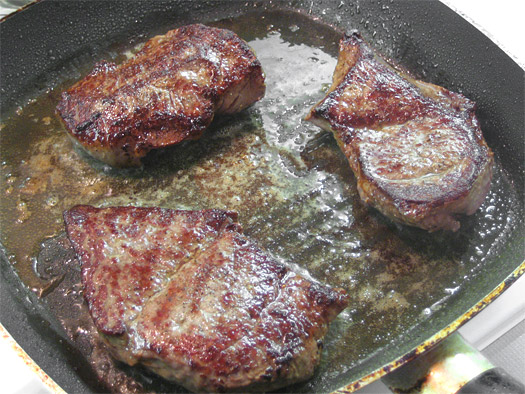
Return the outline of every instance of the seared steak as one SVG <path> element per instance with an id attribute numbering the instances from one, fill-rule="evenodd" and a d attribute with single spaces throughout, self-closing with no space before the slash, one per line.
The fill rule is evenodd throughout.
<path id="1" fill-rule="evenodd" d="M 234 213 L 219 210 L 183 211 L 154 208 L 121 207 L 101 208 L 77 206 L 64 213 L 67 233 L 81 262 L 84 295 L 95 324 L 115 358 L 132 365 L 141 363 L 165 378 L 176 382 L 193 391 L 260 390 L 272 389 L 310 378 L 320 358 L 323 338 L 330 323 L 347 304 L 347 293 L 305 279 L 272 258 L 244 235 Z"/>
<path id="2" fill-rule="evenodd" d="M 90 74 L 63 93 L 57 109 L 70 135 L 95 157 L 114 166 L 140 165 L 140 159 L 152 149 L 172 145 L 185 140 L 198 139 L 211 122 L 215 113 L 231 114 L 244 109 L 263 97 L 265 92 L 264 77 L 260 63 L 246 43 L 231 31 L 195 24 L 173 30 L 149 40 L 135 56 L 118 66 L 113 63 L 103 62 L 96 65 Z"/>
<path id="3" fill-rule="evenodd" d="M 390 65 L 371 49 L 357 33 L 345 35 L 340 42 L 340 51 L 332 85 L 326 97 L 311 110 L 306 119 L 325 129 L 333 132 L 357 179 L 360 196 L 364 202 L 376 208 L 384 214 L 399 222 L 429 230 L 446 229 L 455 231 L 461 226 L 456 219 L 457 214 L 473 214 L 482 203 L 489 188 L 492 175 L 493 155 L 482 135 L 475 113 L 475 104 L 465 97 L 439 86 L 417 80 Z"/>

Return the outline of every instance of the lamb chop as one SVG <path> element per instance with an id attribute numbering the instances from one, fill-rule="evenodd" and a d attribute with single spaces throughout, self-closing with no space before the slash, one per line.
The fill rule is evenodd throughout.
<path id="1" fill-rule="evenodd" d="M 479 208 L 489 190 L 492 174 L 493 154 L 483 138 L 475 113 L 475 104 L 464 96 L 450 91 L 442 87 L 416 80 L 388 63 L 371 49 L 358 33 L 344 34 L 340 44 L 340 52 L 331 87 L 325 98 L 312 108 L 306 119 L 323 128 L 332 131 L 356 176 L 361 199 L 395 221 L 432 231 L 442 229 L 457 231 L 461 225 L 455 217 L 459 214 L 472 214 Z"/>
<path id="2" fill-rule="evenodd" d="M 138 166 L 142 158 L 152 149 L 169 146 L 187 140 L 198 139 L 211 122 L 215 114 L 233 114 L 246 108 L 263 97 L 265 92 L 264 77 L 260 63 L 253 52 L 246 43 L 231 31 L 196 24 L 182 27 L 150 39 L 134 57 L 119 65 L 103 61 L 97 64 L 91 73 L 63 93 L 57 109 L 70 135 L 94 157 L 113 166 Z"/>
<path id="3" fill-rule="evenodd" d="M 345 290 L 330 288 L 302 277 L 271 257 L 243 234 L 235 213 L 218 210 L 185 211 L 156 208 L 121 207 L 99 208 L 84 205 L 74 207 L 64 213 L 67 233 L 80 261 L 85 298 L 96 327 L 115 358 L 131 365 L 140 363 L 168 380 L 174 381 L 193 391 L 257 391 L 273 389 L 310 378 L 320 359 L 323 338 L 330 322 L 348 305 Z"/>

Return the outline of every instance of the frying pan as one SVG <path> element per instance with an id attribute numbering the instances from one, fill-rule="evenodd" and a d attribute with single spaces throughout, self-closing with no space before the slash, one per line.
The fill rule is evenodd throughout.
<path id="1" fill-rule="evenodd" d="M 525 271 L 523 243 L 525 228 L 523 221 L 524 166 L 523 125 L 523 70 L 487 38 L 438 1 L 260 1 L 132 1 L 80 1 L 56 2 L 43 0 L 3 20 L 1 26 L 2 164 L 1 260 L 2 274 L 0 321 L 41 368 L 68 392 L 96 392 L 108 390 L 87 357 L 82 336 L 71 335 L 71 315 L 62 315 L 69 298 L 52 298 L 64 286 L 74 289 L 75 266 L 60 229 L 58 207 L 71 202 L 133 201 L 139 187 L 164 189 L 168 178 L 202 167 L 202 156 L 212 161 L 226 152 L 245 149 L 236 145 L 238 138 L 265 154 L 302 181 L 320 182 L 320 187 L 301 197 L 259 200 L 262 184 L 249 195 L 260 205 L 248 208 L 267 212 L 262 221 L 240 210 L 247 231 L 272 253 L 296 262 L 318 280 L 346 287 L 352 297 L 351 306 L 331 327 L 321 366 L 311 381 L 285 389 L 298 392 L 352 391 L 406 363 L 453 332 L 509 286 Z M 462 229 L 456 234 L 430 233 L 395 225 L 359 204 L 351 176 L 330 135 L 300 121 L 302 112 L 322 96 L 322 86 L 331 80 L 338 39 L 344 30 L 358 29 L 371 45 L 420 78 L 466 95 L 477 103 L 477 114 L 486 140 L 495 153 L 497 163 L 492 190 L 478 213 L 462 221 Z M 60 133 L 42 136 L 32 130 L 59 129 L 53 111 L 59 92 L 86 73 L 96 61 L 108 56 L 121 61 L 123 53 L 151 36 L 194 21 L 215 24 L 235 30 L 255 48 L 267 72 L 267 101 L 234 118 L 218 119 L 204 140 L 154 155 L 142 172 L 116 173 L 90 160 L 61 140 Z M 56 181 L 55 167 L 70 170 L 73 178 L 85 176 L 93 182 L 84 184 L 85 194 L 72 190 L 59 198 L 49 192 L 53 186 L 37 184 L 32 171 L 46 167 Z M 176 391 L 178 387 L 157 381 L 148 374 L 119 366 L 129 376 L 151 390 Z M 188 206 L 187 201 L 172 191 L 148 202 Z M 311 78 L 303 90 L 280 84 L 294 77 Z M 263 148 L 268 142 L 289 147 L 272 155 Z M 301 98 L 278 105 L 284 97 L 271 95 L 280 90 Z M 23 192 L 46 203 L 33 208 Z M 116 187 L 96 189 L 97 182 L 103 184 L 108 176 Z M 328 185 L 338 189 L 339 199 L 330 197 Z M 303 207 L 314 205 L 314 220 Z M 259 159 L 261 171 L 274 168 Z M 201 192 L 212 192 L 204 179 Z M 298 143 L 290 136 L 293 132 L 303 137 Z M 317 64 L 311 73 L 306 60 Z M 53 261 L 74 273 L 59 270 Z M 307 234 L 295 230 L 299 222 Z M 45 149 L 38 143 L 52 141 Z M 202 179 L 192 172 L 194 183 Z M 48 153 L 55 161 L 45 162 Z M 281 134 L 271 134 L 272 126 Z M 277 45 L 268 51 L 268 43 Z"/>

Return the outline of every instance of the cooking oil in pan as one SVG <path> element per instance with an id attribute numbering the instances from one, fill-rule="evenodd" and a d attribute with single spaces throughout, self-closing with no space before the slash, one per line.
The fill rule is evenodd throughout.
<path id="1" fill-rule="evenodd" d="M 130 391 L 154 390 L 173 391 L 172 386 L 137 374 L 130 369 L 115 368 L 101 349 L 81 298 L 78 265 L 63 233 L 62 212 L 75 204 L 160 206 L 181 209 L 219 208 L 237 211 L 245 232 L 278 258 L 294 264 L 317 280 L 346 289 L 351 297 L 350 305 L 333 324 L 326 340 L 322 364 L 315 378 L 293 389 L 301 391 L 329 391 L 338 387 L 324 386 L 335 376 L 343 376 L 366 358 L 393 344 L 467 287 L 470 280 L 491 265 L 518 222 L 523 218 L 519 200 L 501 168 L 496 164 L 493 186 L 484 204 L 476 214 L 464 219 L 459 233 L 431 233 L 396 225 L 361 203 L 350 168 L 331 135 L 302 120 L 309 109 L 322 98 L 331 81 L 336 62 L 337 46 L 341 33 L 298 14 L 283 12 L 265 12 L 212 23 L 216 26 L 233 29 L 253 47 L 266 73 L 267 92 L 264 98 L 246 111 L 231 117 L 217 118 L 202 139 L 151 153 L 141 169 L 117 170 L 96 162 L 73 146 L 54 112 L 60 94 L 81 74 L 87 73 L 95 59 L 121 60 L 137 49 L 136 45 L 116 45 L 68 75 L 61 86 L 34 99 L 2 123 L 0 148 L 2 171 L 1 241 L 9 253 L 14 268 L 27 287 L 38 293 L 56 315 L 86 358 L 91 361 L 97 378 L 108 384 L 117 375 Z"/>

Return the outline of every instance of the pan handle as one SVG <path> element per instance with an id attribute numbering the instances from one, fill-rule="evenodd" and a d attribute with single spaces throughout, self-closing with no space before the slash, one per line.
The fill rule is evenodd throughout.
<path id="1" fill-rule="evenodd" d="M 460 334 L 456 332 L 443 340 L 427 352 L 400 368 L 382 378 L 383 383 L 387 385 L 393 393 L 416 394 L 486 394 L 490 393 L 499 394 L 525 394 L 525 386 L 502 369 L 494 366 L 478 351 L 466 342 Z"/>
<path id="2" fill-rule="evenodd" d="M 525 393 L 525 387 L 513 377 L 501 368 L 496 367 L 482 373 L 467 383 L 459 390 L 457 394 L 467 394 L 490 393 L 506 394 Z"/>

